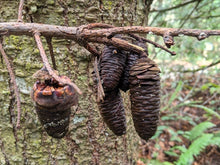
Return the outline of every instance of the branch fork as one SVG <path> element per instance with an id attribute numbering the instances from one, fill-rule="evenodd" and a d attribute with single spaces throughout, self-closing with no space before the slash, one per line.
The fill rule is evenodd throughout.
<path id="1" fill-rule="evenodd" d="M 59 82 L 64 85 L 66 84 L 70 85 L 76 90 L 78 94 L 82 94 L 81 90 L 77 87 L 77 85 L 72 82 L 68 81 L 65 80 L 60 78 L 53 70 L 50 65 L 48 60 L 44 49 L 43 46 L 40 36 L 40 33 L 37 31 L 34 32 L 34 37 L 37 44 L 38 48 L 40 52 L 41 57 L 44 64 L 44 65 L 48 71 L 50 75 L 54 78 Z"/>
<path id="2" fill-rule="evenodd" d="M 142 54 L 145 50 L 143 48 L 133 44 L 125 40 L 114 37 L 116 34 L 120 34 L 129 35 L 134 38 L 138 40 L 152 44 L 156 47 L 160 48 L 166 51 L 172 55 L 177 54 L 167 49 L 174 45 L 174 37 L 180 37 L 180 35 L 183 35 L 197 38 L 199 41 L 215 35 L 220 36 L 220 30 L 209 30 L 187 29 L 164 28 L 154 27 L 131 26 L 125 27 L 115 27 L 111 25 L 100 23 L 94 23 L 77 27 L 72 27 L 52 25 L 32 23 L 23 23 L 22 12 L 25 0 L 20 0 L 18 12 L 18 17 L 17 22 L 4 22 L 0 23 L 0 51 L 3 57 L 10 75 L 11 80 L 16 98 L 17 104 L 17 128 L 20 127 L 20 118 L 21 108 L 20 97 L 14 74 L 12 68 L 5 52 L 2 45 L 2 36 L 7 35 L 25 35 L 32 36 L 33 34 L 39 50 L 43 62 L 50 75 L 62 84 L 66 84 L 70 85 L 80 94 L 82 94 L 81 90 L 72 82 L 61 79 L 60 78 L 50 65 L 43 46 L 40 36 L 46 37 L 47 43 L 49 48 L 52 61 L 54 69 L 56 69 L 55 59 L 53 53 L 53 48 L 51 42 L 52 37 L 62 38 L 74 40 L 76 42 L 80 45 L 84 47 L 96 57 L 100 56 L 100 53 L 94 48 L 89 43 L 98 43 L 108 45 L 114 45 L 114 46 L 125 50 L 137 52 Z M 162 37 L 167 48 L 157 43 L 147 39 L 134 34 L 132 33 L 153 34 Z M 103 100 L 104 96 L 104 92 L 102 87 L 100 81 L 99 75 L 96 76 L 99 78 L 99 101 Z M 96 58 L 95 62 L 96 74 L 98 73 L 97 64 L 97 58 Z"/>

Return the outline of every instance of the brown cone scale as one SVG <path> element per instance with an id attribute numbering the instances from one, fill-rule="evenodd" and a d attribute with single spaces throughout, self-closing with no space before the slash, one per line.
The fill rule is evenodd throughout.
<path id="1" fill-rule="evenodd" d="M 136 131 L 141 138 L 147 141 L 150 138 L 155 134 L 157 127 L 158 121 L 159 121 L 160 99 L 160 77 L 159 75 L 160 71 L 156 63 L 148 58 L 142 58 L 137 60 L 135 64 L 131 67 L 130 72 L 129 81 L 130 85 L 130 94 L 131 108 L 133 120 Z"/>
<path id="2" fill-rule="evenodd" d="M 111 91 L 115 89 L 118 85 L 122 74 L 124 70 L 126 58 L 126 53 L 123 51 L 118 49 L 113 46 L 106 46 L 104 49 L 100 59 L 100 75 L 103 83 L 102 84 L 105 92 L 106 91 Z"/>
<path id="3" fill-rule="evenodd" d="M 128 53 L 127 56 L 126 65 L 122 76 L 120 80 L 119 88 L 123 91 L 126 92 L 128 89 L 129 91 L 129 72 L 131 67 L 136 61 L 136 60 L 140 58 L 139 55 L 139 54 L 132 52 L 130 53 Z"/>
<path id="4" fill-rule="evenodd" d="M 117 75 L 113 80 L 107 79 L 107 78 L 104 74 L 106 71 L 108 75 L 110 75 L 114 76 L 114 70 L 116 69 L 115 66 L 119 66 L 117 67 L 123 69 L 123 65 L 120 64 L 120 57 L 114 56 L 114 54 L 109 54 L 116 49 L 113 47 L 106 47 L 105 49 L 107 50 L 103 51 L 102 58 L 99 62 L 98 65 L 98 72 L 100 73 L 100 77 L 103 84 L 105 96 L 102 101 L 98 101 L 97 103 L 98 105 L 99 111 L 104 121 L 108 127 L 115 135 L 120 136 L 126 133 L 126 121 L 125 112 L 123 104 L 123 101 L 119 90 L 117 86 L 118 86 L 119 81 L 122 71 L 117 72 L 117 74 L 120 73 L 120 75 Z M 94 90 L 94 91 L 97 95 L 98 82 L 99 83 L 97 78 L 95 72 L 93 72 Z M 105 58 L 109 57 L 110 58 L 111 55 L 115 59 L 112 61 L 103 61 L 103 59 L 108 60 Z M 113 61 L 114 61 L 115 65 L 111 65 Z M 107 84 L 109 83 L 114 83 L 112 84 Z M 105 72 L 102 70 L 103 68 Z M 107 65 L 107 67 L 104 66 Z"/>
<path id="5" fill-rule="evenodd" d="M 105 97 L 103 102 L 99 102 L 98 105 L 100 113 L 104 121 L 107 125 L 109 128 L 115 135 L 120 136 L 126 133 L 126 123 L 125 112 L 124 108 L 123 103 L 119 89 L 117 89 L 109 92 L 105 92 Z"/>
<path id="6" fill-rule="evenodd" d="M 122 91 L 127 92 L 125 91 L 129 90 L 129 78 L 130 74 L 129 74 L 131 67 L 135 64 L 138 59 L 140 59 L 141 54 L 131 51 L 132 52 L 127 52 L 127 57 L 126 59 L 124 71 L 121 77 L 119 87 Z M 147 51 L 147 47 L 145 43 L 139 41 L 135 41 L 133 44 L 137 45 L 143 48 Z"/>

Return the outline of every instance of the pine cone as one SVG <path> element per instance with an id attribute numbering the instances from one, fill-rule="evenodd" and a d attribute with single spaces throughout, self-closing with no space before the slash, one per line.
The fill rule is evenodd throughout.
<path id="1" fill-rule="evenodd" d="M 134 52 L 130 52 L 132 53 L 127 53 L 127 59 L 126 64 L 123 75 L 122 76 L 120 80 L 119 88 L 123 91 L 126 92 L 128 89 L 129 91 L 129 73 L 131 66 L 135 63 L 138 58 L 139 60 L 139 54 L 138 54 Z"/>
<path id="2" fill-rule="evenodd" d="M 118 49 L 113 46 L 106 46 L 103 51 L 100 61 L 100 75 L 103 82 L 102 84 L 104 89 L 104 91 L 111 91 L 115 89 L 118 85 L 122 74 L 124 70 L 126 58 L 126 53 L 123 51 Z"/>
<path id="3" fill-rule="evenodd" d="M 158 122 L 159 120 L 160 98 L 160 80 L 159 73 L 160 71 L 156 63 L 148 58 L 141 58 L 131 67 L 130 72 L 129 82 L 130 84 L 130 96 L 132 115 L 134 124 L 136 131 L 141 138 L 147 141 L 150 138 L 155 134 L 157 127 Z"/>
<path id="4" fill-rule="evenodd" d="M 33 100 L 35 103 L 35 108 L 41 123 L 48 134 L 49 135 L 55 138 L 61 138 L 65 136 L 68 131 L 70 116 L 70 110 L 71 106 L 76 105 L 78 101 L 77 95 L 73 87 L 69 85 L 62 85 L 52 78 L 46 80 L 42 82 L 38 81 L 34 84 L 33 90 L 31 92 L 31 96 Z M 64 76 L 59 76 L 63 79 L 70 80 L 68 77 Z"/>
<path id="5" fill-rule="evenodd" d="M 122 77 L 121 76 L 119 87 L 122 91 L 127 92 L 125 91 L 129 90 L 129 73 L 130 69 L 140 57 L 141 55 L 137 53 L 133 52 L 129 52 L 131 53 L 127 53 L 127 58 L 125 67 Z M 138 41 L 136 41 L 132 44 L 135 44 L 145 49 L 147 53 L 147 47 L 145 43 Z"/>
<path id="6" fill-rule="evenodd" d="M 105 96 L 103 101 L 97 101 L 99 110 L 102 117 L 104 121 L 107 125 L 109 128 L 115 135 L 120 136 L 126 133 L 126 121 L 125 112 L 123 104 L 123 100 L 122 100 L 120 92 L 118 88 L 114 88 L 116 89 L 109 91 L 105 91 Z M 98 94 L 98 83 L 102 83 L 100 82 L 99 82 L 94 71 L 92 74 L 92 76 L 94 84 L 93 89 L 97 96 Z M 100 69 L 100 62 L 98 65 L 98 69 Z M 102 70 L 97 71 L 100 73 L 101 71 Z"/>
<path id="7" fill-rule="evenodd" d="M 109 128 L 115 135 L 120 136 L 126 133 L 126 123 L 125 112 L 123 104 L 123 101 L 121 97 L 120 91 L 117 89 L 115 89 L 115 90 L 107 92 L 105 92 L 105 97 L 103 102 L 99 102 L 98 105 L 100 113 L 102 116 L 104 121 L 107 125 Z"/>

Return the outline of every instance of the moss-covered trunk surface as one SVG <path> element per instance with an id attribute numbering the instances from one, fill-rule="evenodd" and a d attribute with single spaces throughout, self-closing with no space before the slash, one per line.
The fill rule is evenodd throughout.
<path id="1" fill-rule="evenodd" d="M 53 43 L 56 61 L 59 73 L 69 76 L 80 88 L 84 92 L 79 98 L 79 106 L 73 108 L 71 114 L 71 119 L 69 132 L 66 137 L 60 140 L 54 139 L 48 136 L 42 128 L 38 119 L 29 95 L 34 82 L 31 75 L 43 66 L 37 47 L 33 38 L 24 36 L 11 36 L 9 37 L 4 37 L 4 48 L 13 66 L 19 88 L 21 95 L 22 106 L 21 129 L 17 130 L 13 129 L 13 124 L 16 119 L 16 104 L 13 96 L 10 91 L 9 84 L 10 80 L 5 63 L 1 59 L 0 66 L 0 164 L 100 164 L 131 164 L 135 162 L 138 154 L 138 143 L 140 139 L 135 133 L 130 115 L 129 103 L 127 99 L 127 94 L 123 94 L 126 111 L 128 127 L 126 136 L 116 137 L 104 124 L 99 114 L 92 89 L 92 84 L 91 73 L 93 69 L 93 58 L 87 51 L 71 41 L 53 38 Z M 87 24 L 91 22 L 102 22 L 120 26 L 129 25 L 141 25 L 144 19 L 142 15 L 144 8 L 142 3 L 134 1 L 92 0 L 28 0 L 24 7 L 24 21 L 57 25 L 76 26 Z M 0 22 L 5 22 L 16 21 L 17 18 L 18 0 L 0 0 Z M 43 37 L 44 45 L 49 59 L 49 52 L 44 38 Z"/>

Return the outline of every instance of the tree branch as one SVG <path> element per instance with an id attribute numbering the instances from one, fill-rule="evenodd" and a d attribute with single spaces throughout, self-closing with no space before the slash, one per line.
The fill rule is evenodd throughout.
<path id="1" fill-rule="evenodd" d="M 59 82 L 60 82 L 60 83 L 65 85 L 66 84 L 70 85 L 78 92 L 76 93 L 82 94 L 81 90 L 72 82 L 64 80 L 66 79 L 61 79 L 52 69 L 47 58 L 45 51 L 43 47 L 42 41 L 41 41 L 40 37 L 40 33 L 38 32 L 34 32 L 34 37 L 37 44 L 38 48 L 40 52 L 41 57 L 43 61 L 44 65 L 48 71 L 50 75 L 54 78 Z"/>
<path id="2" fill-rule="evenodd" d="M 16 127 L 19 128 L 20 128 L 20 124 L 21 112 L 21 107 L 20 94 L 16 83 L 15 76 L 14 74 L 8 58 L 3 48 L 2 43 L 3 40 L 0 36 L 0 51 L 6 64 L 9 74 L 10 78 L 11 78 L 11 82 L 13 85 L 13 87 L 16 99 L 17 107 L 17 122 Z"/>
<path id="3" fill-rule="evenodd" d="M 179 34 L 198 38 L 199 40 L 204 39 L 210 36 L 216 35 L 220 35 L 220 30 L 211 30 L 189 29 L 183 29 L 169 28 L 151 27 L 133 26 L 121 27 L 117 27 L 104 29 L 92 30 L 88 30 L 85 26 L 84 28 L 76 27 L 71 27 L 52 25 L 45 24 L 31 23 L 21 23 L 13 22 L 9 23 L 3 22 L 4 23 L 0 23 L 0 34 L 3 35 L 25 35 L 32 36 L 33 32 L 33 31 L 37 31 L 41 33 L 41 35 L 47 37 L 47 36 L 54 37 L 70 39 L 77 41 L 77 38 L 86 39 L 94 37 L 106 37 L 110 35 L 120 34 L 137 33 L 146 33 L 144 34 L 150 33 L 155 35 L 162 36 L 167 33 L 169 32 L 169 35 L 176 37 L 176 36 L 181 35 Z M 206 34 L 206 37 L 201 37 L 201 33 Z"/>
<path id="4" fill-rule="evenodd" d="M 197 69 L 191 70 L 187 70 L 183 71 L 183 73 L 192 72 L 193 73 L 198 72 L 198 71 L 207 69 L 211 67 L 219 64 L 220 62 L 220 60 L 217 61 L 212 63 L 206 66 L 201 67 Z"/>
<path id="5" fill-rule="evenodd" d="M 73 40 L 79 44 L 79 45 L 83 46 L 93 54 L 97 55 L 98 53 L 87 43 L 90 42 L 99 43 L 107 45 L 113 45 L 117 47 L 125 50 L 132 51 L 139 53 L 143 52 L 144 49 L 127 41 L 113 37 L 117 34 L 127 34 L 135 33 L 152 34 L 157 35 L 163 37 L 165 43 L 168 48 L 172 45 L 174 45 L 174 40 L 172 38 L 185 35 L 185 36 L 196 37 L 199 41 L 208 38 L 209 36 L 220 35 L 220 30 L 211 30 L 189 29 L 163 28 L 157 27 L 128 26 L 126 27 L 113 27 L 112 25 L 97 23 L 87 25 L 83 25 L 78 27 L 71 27 L 51 25 L 46 24 L 28 23 L 21 23 L 13 22 L 9 23 L 3 22 L 5 23 L 0 23 L 0 35 L 25 35 L 32 36 L 35 31 L 39 32 L 43 36 L 47 38 L 49 37 L 53 37 L 69 39 Z M 96 28 L 102 28 L 100 29 L 94 29 Z M 160 46 L 161 49 L 165 49 Z"/>
<path id="6" fill-rule="evenodd" d="M 199 5 L 201 1 L 202 0 L 198 1 L 192 11 L 188 14 L 184 20 L 182 20 L 182 22 L 179 28 L 182 28 L 187 21 L 193 13 L 197 8 Z"/>
<path id="7" fill-rule="evenodd" d="M 104 99 L 105 95 L 104 90 L 102 85 L 100 76 L 99 72 L 98 65 L 97 57 L 95 57 L 94 65 L 94 69 L 95 75 L 97 79 L 97 102 L 102 102 Z"/>
<path id="8" fill-rule="evenodd" d="M 53 69 L 56 70 L 57 69 L 56 64 L 56 63 L 53 50 L 52 39 L 51 37 L 46 37 L 46 41 L 48 46 L 51 58 L 52 63 L 53 65 Z"/>
<path id="9" fill-rule="evenodd" d="M 84 47 L 85 48 L 92 54 L 97 57 L 99 57 L 101 54 L 95 49 L 97 48 L 92 47 L 90 44 L 86 43 L 83 45 Z"/>
<path id="10" fill-rule="evenodd" d="M 85 29 L 84 30 L 81 34 L 81 37 L 89 39 L 89 38 L 94 37 L 104 37 L 113 36 L 117 34 L 139 33 L 143 33 L 147 34 L 150 33 L 155 35 L 162 36 L 166 34 L 168 34 L 171 36 L 176 37 L 180 35 L 184 35 L 188 36 L 195 37 L 199 40 L 205 39 L 206 38 L 210 36 L 216 35 L 220 35 L 220 30 L 209 30 L 191 29 L 183 29 L 169 28 L 151 27 L 132 26 L 129 26 L 125 27 L 118 27 L 106 29 L 93 30 L 89 30 Z"/>
<path id="11" fill-rule="evenodd" d="M 151 44 L 158 48 L 163 49 L 165 51 L 166 51 L 172 55 L 176 55 L 176 53 L 171 51 L 167 49 L 161 45 L 148 39 L 144 38 L 134 34 L 129 34 L 129 35 L 137 40 L 141 40 L 143 41 Z M 106 24 L 98 23 L 91 23 L 93 24 L 89 24 L 87 27 L 87 29 L 100 28 L 113 28 L 114 26 Z"/>
<path id="12" fill-rule="evenodd" d="M 24 3 L 24 0 L 20 0 L 18 12 L 18 18 L 17 22 L 23 22 L 22 16 L 22 12 Z"/>
<path id="13" fill-rule="evenodd" d="M 172 56 L 176 55 L 176 53 L 171 51 L 159 44 L 148 39 L 132 34 L 129 34 L 130 36 L 138 40 L 140 40 L 151 44 L 158 48 L 160 48 L 165 51 L 166 51 L 172 55 L 174 55 Z"/>
<path id="14" fill-rule="evenodd" d="M 201 0 L 193 0 L 177 5 L 176 6 L 164 9 L 159 9 L 161 10 L 154 9 L 149 12 L 164 12 L 175 9 L 185 6 L 191 3 L 193 3 Z"/>

